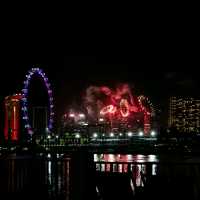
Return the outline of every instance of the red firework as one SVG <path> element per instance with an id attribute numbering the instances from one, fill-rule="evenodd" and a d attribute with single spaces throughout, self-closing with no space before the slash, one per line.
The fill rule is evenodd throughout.
<path id="1" fill-rule="evenodd" d="M 100 113 L 100 116 L 104 116 L 112 121 L 115 119 L 119 120 L 126 121 L 130 118 L 134 118 L 134 114 L 139 113 L 143 113 L 144 119 L 144 131 L 146 134 L 149 130 L 150 124 L 150 118 L 153 111 L 151 105 L 147 97 L 141 96 L 133 96 L 133 94 L 128 84 L 122 84 L 114 90 L 109 88 L 109 87 L 104 86 L 100 87 L 92 86 L 87 89 L 86 94 L 86 103 L 88 112 L 89 114 L 89 111 L 93 110 L 92 114 L 98 113 L 97 114 L 96 116 L 92 116 L 93 119 L 98 118 Z"/>

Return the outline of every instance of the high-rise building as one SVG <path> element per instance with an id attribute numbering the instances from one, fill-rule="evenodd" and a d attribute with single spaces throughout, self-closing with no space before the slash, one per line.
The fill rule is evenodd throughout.
<path id="1" fill-rule="evenodd" d="M 5 108 L 5 115 L 4 130 L 4 134 L 5 140 L 10 140 L 17 141 L 19 138 L 20 119 L 21 106 L 20 101 L 21 103 L 22 95 L 20 94 L 14 94 L 16 95 L 8 96 L 6 97 L 4 102 Z"/>
<path id="2" fill-rule="evenodd" d="M 168 126 L 171 127 L 176 127 L 177 129 L 178 130 L 182 132 L 199 132 L 200 130 L 200 100 L 190 97 L 183 97 L 185 98 L 177 97 L 171 97 L 170 100 L 169 105 L 169 109 Z"/>

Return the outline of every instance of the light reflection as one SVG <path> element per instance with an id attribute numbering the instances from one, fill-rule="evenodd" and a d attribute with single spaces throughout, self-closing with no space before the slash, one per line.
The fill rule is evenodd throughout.
<path id="1" fill-rule="evenodd" d="M 102 166 L 102 171 L 105 171 L 105 164 L 102 164 L 101 168 Z"/>
<path id="2" fill-rule="evenodd" d="M 148 162 L 157 162 L 157 159 L 156 155 L 148 155 Z"/>
<path id="3" fill-rule="evenodd" d="M 145 155 L 139 154 L 135 155 L 127 154 L 94 154 L 94 161 L 102 161 L 106 163 L 100 163 L 101 166 L 97 166 L 99 170 L 104 171 L 111 172 L 113 169 L 113 172 L 117 172 L 124 173 L 128 172 L 128 165 L 130 162 L 131 166 L 129 166 L 131 170 L 137 186 L 143 186 L 142 178 L 141 177 L 141 173 L 146 174 L 147 172 L 147 167 L 146 163 L 156 162 L 158 162 L 158 157 L 155 155 Z M 151 167 L 152 166 L 150 171 L 151 175 L 156 175 L 157 173 L 157 164 L 154 164 L 152 163 Z M 110 162 L 115 162 L 112 164 L 108 163 Z M 112 166 L 114 168 L 111 168 L 111 164 Z"/>
<path id="4" fill-rule="evenodd" d="M 50 185 L 52 184 L 52 180 L 51 171 L 52 173 L 51 168 L 51 161 L 48 161 L 48 180 Z"/>
<path id="5" fill-rule="evenodd" d="M 119 172 L 122 172 L 122 164 L 119 164 L 118 169 Z"/>
<path id="6" fill-rule="evenodd" d="M 94 154 L 94 162 L 100 161 L 100 159 L 98 159 L 98 154 Z"/>
<path id="7" fill-rule="evenodd" d="M 145 162 L 146 161 L 146 157 L 143 155 L 139 154 L 137 155 L 136 156 L 136 162 Z"/>
<path id="8" fill-rule="evenodd" d="M 114 154 L 109 154 L 109 158 L 108 158 L 110 162 L 115 162 L 116 160 Z"/>
<path id="9" fill-rule="evenodd" d="M 152 166 L 152 175 L 156 175 L 157 173 L 157 166 L 158 165 L 154 164 Z"/>
<path id="10" fill-rule="evenodd" d="M 138 155 L 124 154 L 125 155 L 121 154 L 94 154 L 94 162 L 102 161 L 107 162 L 142 162 L 140 163 L 145 162 L 143 163 L 148 162 L 158 162 L 158 157 L 155 155 L 148 155 L 136 154 Z"/>
<path id="11" fill-rule="evenodd" d="M 141 176 L 140 172 L 142 171 L 142 166 L 141 165 L 137 165 L 136 168 L 137 169 L 136 174 L 136 185 L 138 186 L 142 186 L 143 183 L 142 182 Z"/>
<path id="12" fill-rule="evenodd" d="M 127 157 L 127 161 L 132 161 L 133 160 L 133 156 L 129 154 L 125 157 Z"/>
<path id="13" fill-rule="evenodd" d="M 130 179 L 130 183 L 132 190 L 134 193 L 135 196 L 135 189 L 132 179 Z"/>
<path id="14" fill-rule="evenodd" d="M 104 171 L 110 172 L 110 164 L 106 163 L 105 165 L 105 169 L 107 169 Z"/>

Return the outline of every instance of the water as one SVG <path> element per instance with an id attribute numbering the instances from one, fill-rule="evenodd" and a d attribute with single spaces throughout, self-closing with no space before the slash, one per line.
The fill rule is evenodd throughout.
<path id="1" fill-rule="evenodd" d="M 182 155 L 148 155 L 136 154 L 138 155 L 132 154 L 94 154 L 94 161 L 96 164 L 96 171 L 106 172 L 131 173 L 133 178 L 135 181 L 136 186 L 144 186 L 142 178 L 142 174 L 146 176 L 164 176 L 172 179 L 175 177 L 182 178 L 182 177 L 186 179 L 191 180 L 191 186 L 195 181 L 196 187 L 200 189 L 200 157 L 192 155 L 188 156 Z"/>
<path id="2" fill-rule="evenodd" d="M 89 155 L 80 153 L 77 157 L 73 155 L 53 154 L 55 155 L 50 154 L 34 156 L 29 155 L 27 156 L 12 155 L 0 157 L 0 198 L 3 199 L 37 199 L 47 199 L 51 200 L 56 199 L 63 200 L 67 200 L 71 199 L 72 194 L 80 193 L 85 190 L 88 183 L 89 192 L 92 191 L 91 185 L 95 185 L 95 176 L 90 174 L 93 174 L 91 164 L 95 166 L 97 171 L 113 173 L 117 172 L 126 174 L 130 172 L 135 180 L 135 186 L 144 186 L 141 174 L 150 175 L 164 175 L 168 177 L 177 176 L 190 177 L 195 183 L 196 191 L 200 191 L 200 160 L 199 156 L 176 156 L 166 155 L 166 156 L 134 154 L 94 154 L 92 159 L 87 159 Z M 93 161 L 89 164 L 87 163 L 91 160 Z M 92 184 L 88 182 L 94 181 Z M 2 198 L 5 194 L 6 198 Z M 188 183 L 193 185 L 193 182 Z"/>
<path id="3" fill-rule="evenodd" d="M 18 197 L 22 199 L 32 199 L 44 197 L 42 198 L 47 199 L 62 199 L 69 200 L 69 193 L 70 169 L 70 158 L 64 156 L 61 160 L 59 157 L 53 157 L 49 154 L 48 156 L 21 156 L 11 155 L 3 159 L 0 159 L 0 195 L 6 195 L 7 199 L 12 198 L 12 196 Z"/>
<path id="4" fill-rule="evenodd" d="M 143 184 L 141 174 L 142 173 L 146 174 L 147 172 L 147 163 L 152 163 L 151 168 L 150 174 L 152 175 L 156 175 L 157 173 L 157 164 L 155 163 L 159 162 L 158 156 L 154 155 L 145 155 L 139 154 L 135 155 L 127 154 L 94 154 L 94 162 L 98 163 L 100 164 L 96 164 L 96 169 L 97 171 L 106 172 L 112 172 L 127 173 L 128 171 L 132 171 L 133 177 L 134 178 L 136 182 L 136 186 L 143 186 Z"/>

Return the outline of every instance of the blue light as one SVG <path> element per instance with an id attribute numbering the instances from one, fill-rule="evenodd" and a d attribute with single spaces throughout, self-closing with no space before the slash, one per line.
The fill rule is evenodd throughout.
<path id="1" fill-rule="evenodd" d="M 49 129 L 52 129 L 53 117 L 54 114 L 53 109 L 54 106 L 52 102 L 53 102 L 52 91 L 50 88 L 50 83 L 48 81 L 48 77 L 45 76 L 45 74 L 42 69 L 33 67 L 31 70 L 29 70 L 26 76 L 26 80 L 24 82 L 24 88 L 22 90 L 22 96 L 23 94 L 22 102 L 23 106 L 22 108 L 23 114 L 23 118 L 26 122 L 25 128 L 27 128 L 29 134 L 32 134 L 33 132 L 29 123 L 28 112 L 28 108 L 27 99 L 29 84 L 31 80 L 32 76 L 33 75 L 35 74 L 39 76 L 43 79 L 44 83 L 46 86 L 49 98 L 50 105 L 49 106 L 50 113 L 49 122 Z"/>
<path id="2" fill-rule="evenodd" d="M 22 107 L 23 112 L 24 111 L 27 111 L 27 108 L 26 107 Z"/>
<path id="3" fill-rule="evenodd" d="M 23 100 L 21 101 L 27 102 L 27 98 L 25 97 L 21 99 Z"/>

